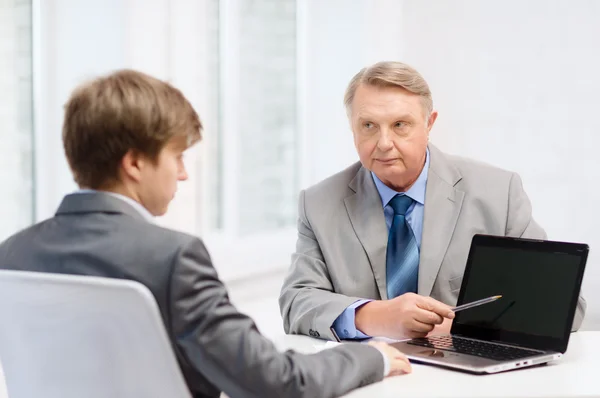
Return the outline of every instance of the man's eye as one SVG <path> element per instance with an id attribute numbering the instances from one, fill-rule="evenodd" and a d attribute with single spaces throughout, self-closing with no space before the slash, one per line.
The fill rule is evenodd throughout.
<path id="1" fill-rule="evenodd" d="M 364 127 L 368 129 L 372 128 L 373 127 L 373 123 L 369 122 L 365 122 L 367 123 L 364 123 Z"/>

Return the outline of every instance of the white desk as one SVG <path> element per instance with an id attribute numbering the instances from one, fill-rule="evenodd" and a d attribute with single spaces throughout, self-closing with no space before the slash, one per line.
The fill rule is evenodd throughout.
<path id="1" fill-rule="evenodd" d="M 458 398 L 485 397 L 521 398 L 530 397 L 558 398 L 567 397 L 600 397 L 600 331 L 576 332 L 571 336 L 567 353 L 559 360 L 542 367 L 528 368 L 515 371 L 483 376 L 467 374 L 424 365 L 413 364 L 413 373 L 385 379 L 381 382 L 354 391 L 345 396 L 354 398 L 417 397 L 454 397 Z M 276 343 L 280 349 L 294 349 L 300 352 L 309 353 L 317 352 L 326 342 L 305 336 L 288 335 L 277 339 Z"/>

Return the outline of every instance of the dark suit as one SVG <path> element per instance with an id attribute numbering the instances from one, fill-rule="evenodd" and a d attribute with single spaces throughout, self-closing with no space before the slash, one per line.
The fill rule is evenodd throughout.
<path id="1" fill-rule="evenodd" d="M 261 336 L 252 320 L 235 309 L 230 302 L 225 288 L 219 279 L 201 239 L 148 223 L 137 210 L 123 200 L 101 193 L 80 193 L 66 196 L 54 217 L 24 230 L 0 244 L 0 269 L 8 269 L 97 276 L 134 280 L 142 283 L 150 289 L 159 305 L 165 325 L 188 386 L 195 397 L 217 397 L 222 390 L 232 397 L 327 397 L 340 395 L 354 388 L 381 380 L 383 373 L 383 357 L 377 350 L 366 345 L 352 344 L 310 355 L 303 355 L 292 352 L 279 353 L 270 341 Z"/>

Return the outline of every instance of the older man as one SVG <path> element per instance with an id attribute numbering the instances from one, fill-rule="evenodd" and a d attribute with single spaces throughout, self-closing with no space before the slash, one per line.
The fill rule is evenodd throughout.
<path id="1" fill-rule="evenodd" d="M 345 94 L 345 103 L 360 161 L 300 193 L 297 249 L 279 299 L 286 332 L 333 339 L 336 334 L 343 339 L 385 336 L 394 338 L 423 336 L 431 332 L 448 332 L 454 315 L 450 306 L 456 304 L 472 236 L 477 233 L 545 239 L 546 233 L 532 218 L 531 205 L 517 174 L 471 160 L 445 154 L 429 143 L 429 135 L 437 117 L 428 84 L 414 68 L 400 62 L 382 62 L 361 70 L 351 81 Z M 579 328 L 585 312 L 585 301 L 580 298 L 573 329 Z"/>

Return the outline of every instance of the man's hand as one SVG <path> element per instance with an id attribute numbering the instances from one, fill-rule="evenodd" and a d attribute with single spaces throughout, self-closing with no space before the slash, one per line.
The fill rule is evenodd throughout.
<path id="1" fill-rule="evenodd" d="M 404 338 L 424 337 L 433 330 L 436 325 L 441 325 L 445 319 L 454 319 L 454 314 L 449 306 L 430 297 L 421 296 L 413 293 L 408 293 L 390 300 L 380 301 L 372 301 L 358 308 L 356 312 L 355 320 L 356 328 L 367 335 L 376 336 L 382 336 L 399 339 Z"/>
<path id="2" fill-rule="evenodd" d="M 408 359 L 405 355 L 395 348 L 383 342 L 377 341 L 370 341 L 368 344 L 375 347 L 384 354 L 388 358 L 389 366 L 389 372 L 383 377 L 387 377 L 407 373 L 412 373 L 412 368 L 410 363 Z"/>

